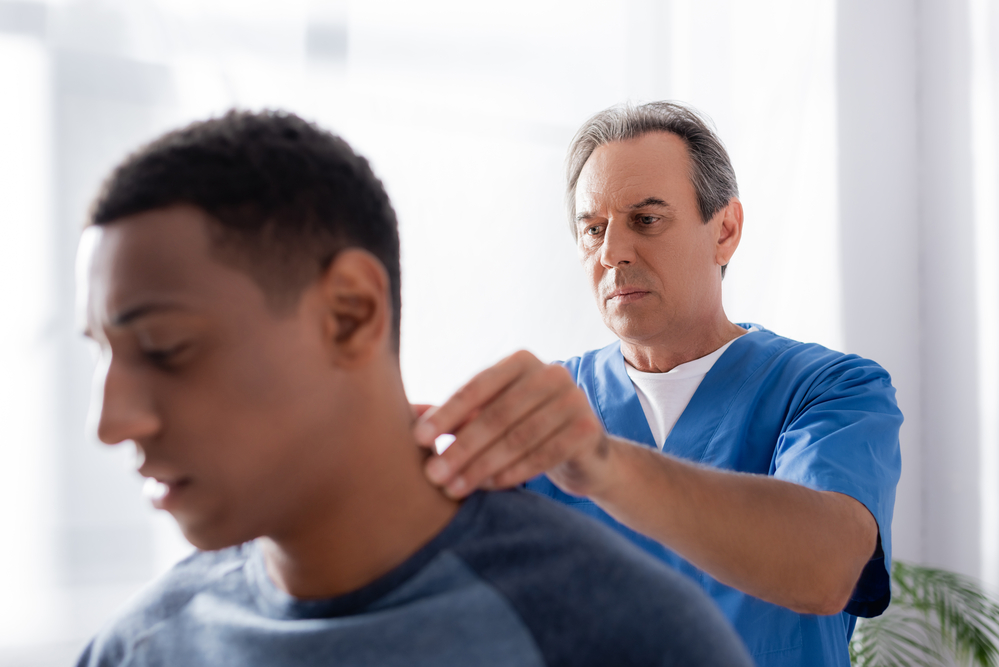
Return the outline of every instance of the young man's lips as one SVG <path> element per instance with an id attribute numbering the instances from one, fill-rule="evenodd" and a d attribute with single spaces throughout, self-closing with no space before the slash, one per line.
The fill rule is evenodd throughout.
<path id="1" fill-rule="evenodd" d="M 182 477 L 170 479 L 158 479 L 154 477 L 149 477 L 144 484 L 143 493 L 151 502 L 155 508 L 169 510 L 172 505 L 177 502 L 178 497 L 189 487 L 191 480 L 187 477 Z"/>

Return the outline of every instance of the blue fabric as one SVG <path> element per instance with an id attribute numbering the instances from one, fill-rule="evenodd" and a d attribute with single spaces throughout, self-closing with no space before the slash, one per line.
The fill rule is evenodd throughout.
<path id="1" fill-rule="evenodd" d="M 564 493 L 543 476 L 530 481 L 526 487 L 571 506 L 618 531 L 647 552 L 699 583 L 733 624 L 759 665 L 849 665 L 847 645 L 858 616 L 873 617 L 884 611 L 890 599 L 891 522 L 895 491 L 901 468 L 898 434 L 902 421 L 888 373 L 872 361 L 784 338 L 760 328 L 736 339 L 707 374 L 665 442 L 664 452 L 680 458 L 722 469 L 768 475 L 816 489 L 844 493 L 863 503 L 876 519 L 880 532 L 878 550 L 865 568 L 845 612 L 829 616 L 802 615 L 744 594 L 715 580 L 657 542 L 624 527 L 589 500 Z M 563 363 L 585 393 L 609 433 L 655 448 L 653 437 L 634 387 L 627 374 L 619 342 Z"/>
<path id="2" fill-rule="evenodd" d="M 200 552 L 175 567 L 93 640 L 78 662 L 79 667 L 142 666 L 162 665 L 255 667 L 289 665 L 484 667 L 657 666 L 749 667 L 752 662 L 726 620 L 697 587 L 602 526 L 535 495 L 519 490 L 471 496 L 444 530 L 400 566 L 362 589 L 333 599 L 302 601 L 276 588 L 267 576 L 261 553 L 253 542 L 217 552 Z"/>

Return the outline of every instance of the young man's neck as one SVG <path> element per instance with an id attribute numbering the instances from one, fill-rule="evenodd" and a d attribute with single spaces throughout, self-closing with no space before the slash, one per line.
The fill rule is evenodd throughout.
<path id="1" fill-rule="evenodd" d="M 426 480 L 422 464 L 428 454 L 416 444 L 412 434 L 413 416 L 396 369 L 389 368 L 382 380 L 360 388 L 354 422 L 364 425 L 364 435 L 355 443 L 358 449 L 349 473 L 349 490 L 336 493 L 337 499 L 329 508 L 317 508 L 316 518 L 309 521 L 306 528 L 259 539 L 271 579 L 281 589 L 295 597 L 312 599 L 335 597 L 363 587 L 402 563 L 440 532 L 454 516 L 460 504 L 447 498 Z"/>

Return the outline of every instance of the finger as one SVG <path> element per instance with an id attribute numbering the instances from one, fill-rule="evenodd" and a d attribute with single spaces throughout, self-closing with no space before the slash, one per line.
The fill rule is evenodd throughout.
<path id="1" fill-rule="evenodd" d="M 467 464 L 444 489 L 450 496 L 463 495 L 470 491 L 483 486 L 493 486 L 485 483 L 524 457 L 533 450 L 547 447 L 552 436 L 567 425 L 573 414 L 566 409 L 565 401 L 554 400 L 543 405 L 518 423 Z"/>
<path id="2" fill-rule="evenodd" d="M 433 412 L 437 407 L 429 404 L 410 404 L 414 419 L 418 419 L 423 416 Z M 417 439 L 416 445 L 430 449 L 435 452 L 439 452 L 440 448 L 436 441 L 435 441 L 428 445 L 424 444 Z"/>
<path id="3" fill-rule="evenodd" d="M 573 400 L 572 392 L 577 389 L 566 375 L 569 387 L 551 384 L 549 367 L 536 374 L 546 376 L 523 384 L 528 385 L 521 389 L 516 383 L 482 413 L 482 417 L 464 427 L 459 434 L 461 449 L 449 456 L 450 452 L 445 452 L 444 458 L 451 468 L 454 476 L 447 486 L 476 488 L 484 481 L 523 456 L 528 450 L 545 445 L 545 438 L 576 416 L 579 411 L 578 401 Z M 509 396 L 521 399 L 503 406 L 499 404 Z M 563 369 L 554 366 L 553 371 L 564 373 Z M 495 407 L 497 412 L 488 414 Z"/>
<path id="4" fill-rule="evenodd" d="M 479 417 L 471 420 L 461 428 L 461 441 L 474 455 L 499 440 L 522 421 L 546 404 L 551 404 L 561 396 L 576 390 L 576 386 L 568 372 L 559 365 L 542 365 L 538 369 L 528 370 L 483 408 Z M 465 465 L 457 463 L 461 452 L 457 452 L 448 460 L 460 470 Z"/>
<path id="5" fill-rule="evenodd" d="M 443 433 L 435 438 L 430 444 L 426 444 L 416 439 L 417 446 L 423 448 L 430 449 L 436 454 L 440 454 L 447 450 L 457 437 L 450 433 Z M 470 414 L 470 419 L 473 420 L 479 415 L 480 410 L 475 410 Z M 431 406 L 430 410 L 436 410 L 436 406 Z"/>
<path id="6" fill-rule="evenodd" d="M 436 407 L 430 404 L 411 404 L 410 406 L 412 414 L 414 418 L 418 418 L 424 415 L 429 411 Z"/>
<path id="7" fill-rule="evenodd" d="M 426 471 L 429 480 L 438 485 L 447 486 L 455 483 L 455 477 L 480 453 L 491 447 L 511 429 L 540 406 L 551 401 L 556 393 L 576 388 L 567 373 L 560 367 L 542 365 L 538 368 L 524 372 L 508 386 L 483 409 L 478 417 L 472 419 L 455 432 L 456 439 L 447 450 L 433 460 L 427 462 Z"/>
<path id="8" fill-rule="evenodd" d="M 542 474 L 552 474 L 558 469 L 557 484 L 563 491 L 577 495 L 585 495 L 592 482 L 592 472 L 585 466 L 574 462 L 573 457 L 585 452 L 590 442 L 595 443 L 595 449 L 602 450 L 609 446 L 608 438 L 601 428 L 595 433 L 591 425 L 580 420 L 566 425 L 551 435 L 545 447 L 532 449 L 526 455 L 495 475 L 490 481 L 492 486 L 497 489 L 508 488 L 522 484 Z M 605 452 L 596 458 L 607 458 Z"/>
<path id="9" fill-rule="evenodd" d="M 487 486 L 491 489 L 503 489 L 515 487 L 544 473 L 562 463 L 571 445 L 568 441 L 568 432 L 570 427 L 567 423 L 550 435 L 545 447 L 532 449 L 486 480 Z"/>
<path id="10" fill-rule="evenodd" d="M 429 445 L 441 434 L 453 432 L 462 424 L 468 421 L 472 412 L 482 407 L 511 383 L 529 366 L 542 364 L 534 355 L 525 351 L 519 351 L 477 374 L 451 397 L 437 410 L 420 418 L 415 426 L 414 435 L 419 443 Z"/>
<path id="11" fill-rule="evenodd" d="M 461 427 L 456 433 L 458 440 L 443 456 L 443 461 L 435 467 L 442 469 L 445 464 L 451 476 L 459 472 L 477 455 L 495 442 L 520 421 L 525 418 L 540 406 L 552 400 L 554 393 L 569 388 L 551 382 L 552 373 L 564 375 L 568 386 L 573 387 L 571 380 L 562 368 L 547 365 L 521 375 L 481 411 L 480 415 Z M 447 479 L 431 479 L 443 485 Z"/>

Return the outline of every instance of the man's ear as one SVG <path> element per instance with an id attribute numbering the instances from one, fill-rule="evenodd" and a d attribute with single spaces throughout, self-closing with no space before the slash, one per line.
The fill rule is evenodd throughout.
<path id="1" fill-rule="evenodd" d="M 720 267 L 728 264 L 735 252 L 740 242 L 743 224 L 743 208 L 738 198 L 732 197 L 726 207 L 716 214 L 715 219 L 719 219 L 716 244 L 716 262 Z"/>
<path id="2" fill-rule="evenodd" d="M 321 277 L 319 286 L 324 312 L 325 337 L 335 364 L 349 367 L 365 361 L 388 344 L 392 308 L 389 295 L 389 279 L 383 264 L 370 252 L 357 248 L 348 248 L 338 253 Z"/>

